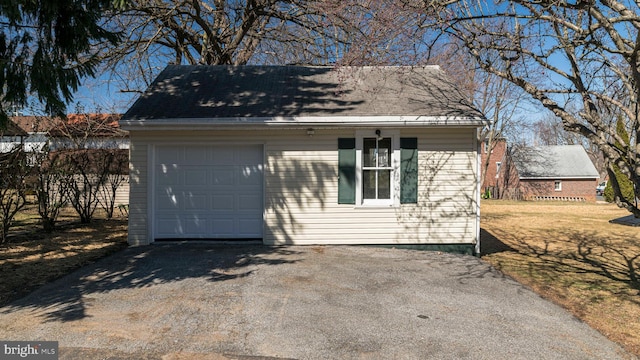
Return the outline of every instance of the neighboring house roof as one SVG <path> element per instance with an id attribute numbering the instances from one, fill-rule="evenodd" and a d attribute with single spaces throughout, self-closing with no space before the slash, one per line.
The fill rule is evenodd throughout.
<path id="1" fill-rule="evenodd" d="M 120 128 L 119 122 L 121 115 L 117 114 L 93 114 L 68 114 L 66 119 L 55 119 L 52 126 L 49 130 L 49 135 L 53 137 L 67 137 L 71 136 L 94 137 L 121 137 L 126 136 L 126 132 Z"/>
<path id="2" fill-rule="evenodd" d="M 7 121 L 5 128 L 1 127 L 0 128 L 0 136 L 28 136 L 28 133 L 15 123 L 12 120 Z"/>
<path id="3" fill-rule="evenodd" d="M 586 152 L 584 148 L 580 145 L 567 145 L 563 146 L 528 147 L 519 149 L 513 153 L 512 157 L 520 178 L 521 179 L 557 179 L 580 178 L 599 178 L 599 174 Z"/>
<path id="4" fill-rule="evenodd" d="M 9 118 L 17 125 L 24 130 L 29 133 L 40 132 L 46 132 L 52 127 L 52 123 L 49 117 L 43 116 L 16 116 Z"/>
<path id="5" fill-rule="evenodd" d="M 103 137 L 126 136 L 125 131 L 120 129 L 119 121 L 121 116 L 120 114 L 68 114 L 66 119 L 57 118 L 53 118 L 45 116 L 15 116 L 10 119 L 21 128 L 29 132 L 47 133 L 49 136 L 56 137 L 79 136 Z"/>
<path id="6" fill-rule="evenodd" d="M 133 105 L 123 117 L 122 124 L 128 126 L 193 123 L 204 125 L 210 124 L 223 125 L 280 124 L 331 125 L 352 124 L 358 120 L 360 125 L 383 123 L 406 126 L 443 125 L 483 126 L 486 120 L 482 114 L 470 105 L 438 66 L 406 67 L 334 67 L 286 66 L 189 66 L 169 65 L 161 72 L 147 91 Z"/>

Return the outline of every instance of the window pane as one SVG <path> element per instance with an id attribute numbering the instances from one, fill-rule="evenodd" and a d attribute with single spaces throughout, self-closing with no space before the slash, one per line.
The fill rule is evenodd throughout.
<path id="1" fill-rule="evenodd" d="M 378 149 L 379 147 L 378 154 L 379 154 L 378 159 L 379 162 L 377 166 L 382 167 L 387 167 L 391 165 L 390 157 L 391 151 L 391 138 L 384 138 L 378 141 Z"/>
<path id="2" fill-rule="evenodd" d="M 364 158 L 363 165 L 365 167 L 375 167 L 376 165 L 375 161 L 376 157 L 376 138 L 363 138 L 363 154 Z"/>
<path id="3" fill-rule="evenodd" d="M 391 171 L 389 170 L 381 170 L 377 171 L 378 177 L 378 199 L 390 199 L 390 181 L 391 175 L 390 177 Z"/>
<path id="4" fill-rule="evenodd" d="M 376 175 L 376 171 L 370 170 L 364 170 L 363 173 L 362 183 L 363 189 L 363 199 L 375 199 L 376 193 L 376 184 L 375 186 L 376 181 L 375 177 Z"/>

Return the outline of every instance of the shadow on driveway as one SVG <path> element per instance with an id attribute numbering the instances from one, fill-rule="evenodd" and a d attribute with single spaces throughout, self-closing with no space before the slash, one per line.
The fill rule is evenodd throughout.
<path id="1" fill-rule="evenodd" d="M 222 246 L 203 243 L 166 243 L 124 250 L 43 287 L 28 296 L 0 309 L 0 338 L 14 340 L 36 339 L 59 341 L 62 358 L 167 359 L 265 359 L 270 358 L 315 359 L 345 358 L 456 359 L 532 358 L 541 359 L 622 359 L 631 357 L 618 346 L 559 307 L 545 300 L 475 257 L 431 252 L 352 246 L 265 247 L 261 246 Z"/>
<path id="2" fill-rule="evenodd" d="M 54 285 L 49 285 L 39 291 L 37 296 L 30 296 L 17 301 L 4 309 L 3 313 L 9 313 L 21 308 L 32 308 L 53 309 L 45 314 L 46 321 L 71 321 L 80 320 L 86 317 L 86 305 L 83 299 L 91 294 L 104 293 L 119 289 L 130 289 L 141 288 L 179 281 L 190 278 L 198 278 L 213 282 L 225 281 L 245 277 L 252 273 L 246 265 L 276 265 L 297 261 L 294 256 L 296 252 L 283 248 L 259 246 L 213 246 L 209 244 L 189 244 L 182 247 L 172 243 L 165 243 L 152 246 L 129 248 L 92 266 L 63 278 Z M 276 256 L 268 259 L 258 255 L 272 254 Z M 67 286 L 60 287 L 59 282 Z"/>

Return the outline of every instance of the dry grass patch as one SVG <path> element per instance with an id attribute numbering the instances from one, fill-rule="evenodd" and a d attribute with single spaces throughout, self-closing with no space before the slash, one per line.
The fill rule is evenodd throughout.
<path id="1" fill-rule="evenodd" d="M 484 201 L 481 206 L 482 245 L 483 259 L 543 296 L 565 307 L 576 316 L 635 354 L 640 356 L 640 228 L 611 224 L 609 220 L 628 215 L 626 211 L 609 204 Z"/>
<path id="2" fill-rule="evenodd" d="M 113 219 L 109 220 L 97 219 L 91 224 L 68 223 L 60 226 L 59 230 L 49 234 L 37 230 L 37 219 L 27 214 L 19 220 L 18 227 L 13 231 L 9 243 L 0 245 L 0 306 L 27 294 L 42 285 L 109 254 L 126 247 L 127 243 L 127 221 L 123 219 Z"/>

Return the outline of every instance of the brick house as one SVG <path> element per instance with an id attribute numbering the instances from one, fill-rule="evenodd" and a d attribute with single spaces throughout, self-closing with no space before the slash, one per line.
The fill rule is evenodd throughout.
<path id="1" fill-rule="evenodd" d="M 595 190 L 600 176 L 585 150 L 581 145 L 565 145 L 563 146 L 555 146 L 533 147 L 521 149 L 511 155 L 518 175 L 518 189 L 522 198 L 532 200 L 596 201 L 596 195 Z"/>
<path id="2" fill-rule="evenodd" d="M 553 200 L 576 201 L 596 201 L 595 189 L 600 177 L 598 172 L 583 147 L 579 145 L 524 147 L 514 149 L 508 146 L 505 139 L 497 139 L 493 151 L 489 152 L 486 141 L 481 148 L 481 169 L 483 174 L 482 194 L 487 194 L 492 198 L 501 198 L 517 200 Z M 485 165 L 488 157 L 489 161 L 485 171 Z"/>
<path id="3" fill-rule="evenodd" d="M 505 177 L 508 161 L 507 155 L 508 149 L 506 140 L 505 138 L 495 139 L 492 145 L 493 149 L 489 152 L 489 144 L 487 140 L 483 141 L 481 147 L 481 155 L 482 187 L 483 194 L 490 194 L 490 198 L 503 198 L 502 194 L 509 180 Z M 487 157 L 489 161 L 487 165 Z"/>

